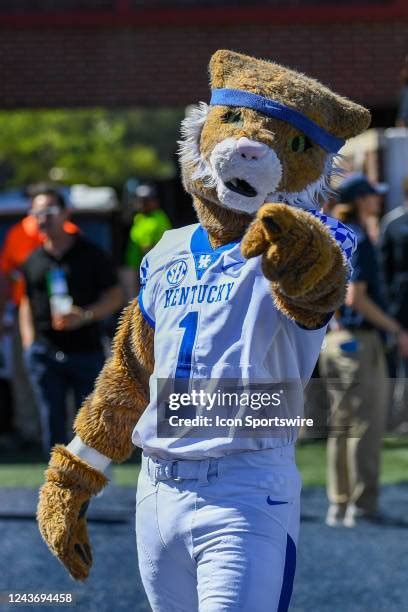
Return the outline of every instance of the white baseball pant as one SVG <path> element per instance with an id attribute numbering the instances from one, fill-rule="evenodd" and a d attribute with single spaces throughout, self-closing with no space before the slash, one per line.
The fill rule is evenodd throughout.
<path id="1" fill-rule="evenodd" d="M 300 476 L 295 463 L 293 446 L 232 454 L 216 459 L 166 461 L 143 456 L 136 497 L 136 531 L 139 568 L 149 602 L 154 612 L 228 612 L 240 610 L 255 612 L 283 612 L 288 610 L 294 579 L 299 522 Z"/>

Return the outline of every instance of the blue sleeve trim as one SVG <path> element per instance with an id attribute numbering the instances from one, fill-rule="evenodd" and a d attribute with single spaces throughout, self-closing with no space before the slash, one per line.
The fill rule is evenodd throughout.
<path id="1" fill-rule="evenodd" d="M 329 230 L 331 234 L 341 248 L 350 266 L 350 260 L 357 247 L 358 238 L 356 234 L 355 226 L 345 225 L 338 220 L 312 209 L 311 208 L 308 212 L 321 221 Z"/>
<path id="2" fill-rule="evenodd" d="M 304 326 L 301 324 L 295 321 L 296 325 L 300 328 L 306 331 L 316 331 L 323 328 L 328 324 L 332 317 L 334 313 L 335 312 L 332 312 L 328 314 L 323 324 L 317 327 L 311 328 Z"/>
<path id="3" fill-rule="evenodd" d="M 138 296 L 138 302 L 143 316 L 147 323 L 154 329 L 155 329 L 155 322 L 149 315 L 144 307 L 142 293 L 143 295 L 143 289 L 141 289 Z"/>

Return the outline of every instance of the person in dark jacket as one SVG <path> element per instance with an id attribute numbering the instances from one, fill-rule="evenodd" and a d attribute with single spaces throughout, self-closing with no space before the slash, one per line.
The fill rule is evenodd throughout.
<path id="1" fill-rule="evenodd" d="M 85 397 L 91 393 L 96 378 L 102 368 L 105 358 L 101 340 L 102 334 L 98 322 L 119 310 L 122 305 L 122 292 L 118 284 L 116 273 L 107 255 L 98 247 L 78 233 L 74 234 L 67 233 L 65 229 L 68 214 L 62 194 L 54 190 L 46 189 L 32 198 L 31 214 L 38 220 L 38 225 L 45 238 L 43 244 L 34 251 L 22 267 L 27 294 L 22 298 L 19 313 L 20 330 L 29 375 L 40 412 L 44 450 L 46 454 L 54 444 L 66 442 L 68 435 L 66 427 L 66 395 L 69 390 L 73 391 L 76 409 L 80 407 Z"/>
<path id="2" fill-rule="evenodd" d="M 381 226 L 381 237 L 380 241 L 382 269 L 386 288 L 386 294 L 389 312 L 403 327 L 408 328 L 408 178 L 404 182 L 404 200 L 402 205 L 394 209 L 384 217 Z M 397 350 L 392 353 L 393 369 L 392 376 L 396 378 L 393 396 L 393 418 L 391 424 L 392 428 L 398 426 L 401 431 L 408 431 L 408 358 L 401 355 Z"/>

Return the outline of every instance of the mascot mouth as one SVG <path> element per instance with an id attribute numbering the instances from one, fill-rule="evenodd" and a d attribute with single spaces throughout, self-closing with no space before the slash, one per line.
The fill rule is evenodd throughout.
<path id="1" fill-rule="evenodd" d="M 254 197 L 258 195 L 257 191 L 246 181 L 238 178 L 233 178 L 225 183 L 226 187 L 232 191 L 246 197 Z"/>

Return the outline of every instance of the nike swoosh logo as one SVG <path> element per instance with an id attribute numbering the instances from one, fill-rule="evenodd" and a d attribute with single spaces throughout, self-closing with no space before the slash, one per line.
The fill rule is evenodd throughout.
<path id="1" fill-rule="evenodd" d="M 225 271 L 229 269 L 238 265 L 241 265 L 245 262 L 238 261 L 233 262 L 228 264 L 222 265 L 222 271 Z"/>
<path id="2" fill-rule="evenodd" d="M 230 277 L 237 278 L 241 275 L 242 267 L 244 262 L 239 262 L 237 261 L 232 263 L 228 264 L 222 266 L 221 271 L 223 273 Z"/>
<path id="3" fill-rule="evenodd" d="M 266 500 L 269 505 L 279 505 L 286 504 L 289 502 L 284 501 L 280 501 L 272 500 L 268 494 L 267 500 Z"/>

